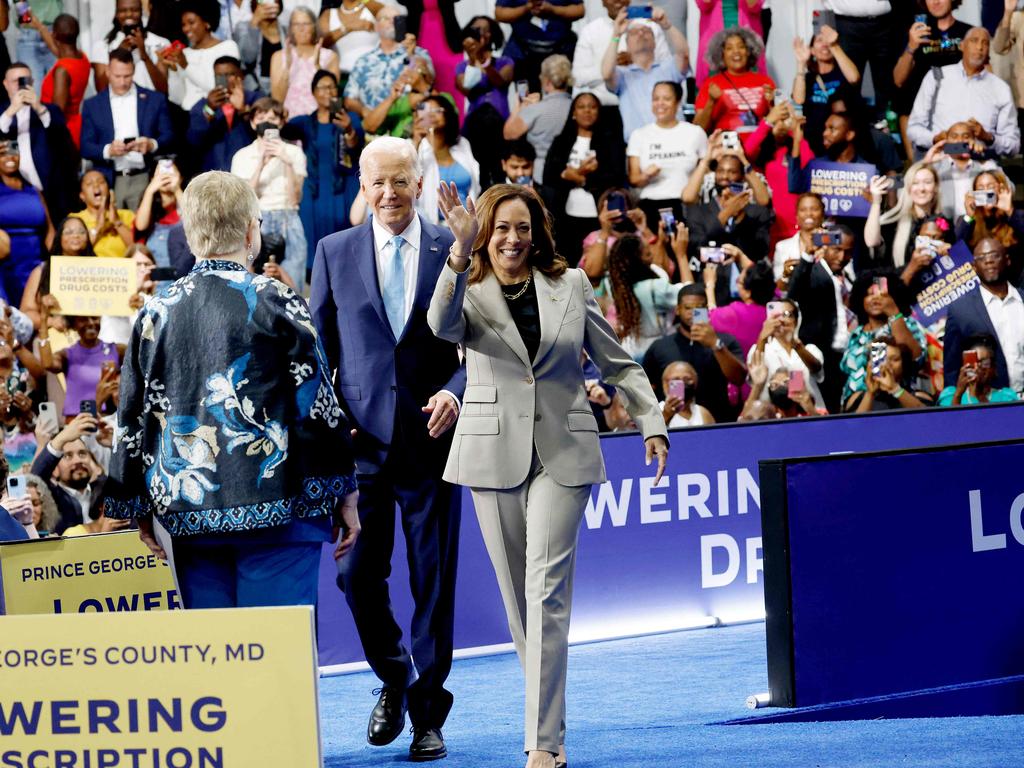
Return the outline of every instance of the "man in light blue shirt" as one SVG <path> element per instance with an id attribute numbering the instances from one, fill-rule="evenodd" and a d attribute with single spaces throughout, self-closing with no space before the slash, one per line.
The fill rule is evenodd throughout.
<path id="1" fill-rule="evenodd" d="M 671 24 L 662 8 L 654 7 L 651 20 L 660 26 L 674 54 L 669 59 L 655 60 L 655 35 L 647 25 L 640 23 L 630 25 L 625 7 L 620 11 L 614 22 L 614 31 L 602 60 L 602 75 L 609 91 L 618 97 L 622 116 L 624 137 L 627 142 L 633 130 L 654 121 L 651 105 L 651 97 L 655 83 L 664 81 L 681 82 L 689 69 L 689 51 L 687 42 L 682 33 Z M 617 65 L 619 39 L 626 33 L 627 50 L 631 60 L 628 66 Z"/>
<path id="2" fill-rule="evenodd" d="M 967 34 L 961 43 L 962 61 L 932 70 L 926 75 L 915 100 L 908 124 L 907 133 L 914 146 L 923 151 L 945 137 L 946 131 L 957 122 L 964 122 L 970 125 L 976 139 L 988 145 L 999 155 L 1016 155 L 1020 148 L 1020 133 L 1012 91 L 1007 83 L 986 69 L 989 57 L 990 34 L 983 28 L 975 27 Z"/>

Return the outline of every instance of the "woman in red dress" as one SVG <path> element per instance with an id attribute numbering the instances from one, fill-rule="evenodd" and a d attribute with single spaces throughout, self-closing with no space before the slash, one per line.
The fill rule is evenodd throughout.
<path id="1" fill-rule="evenodd" d="M 31 26 L 39 31 L 44 41 L 58 60 L 44 78 L 41 88 L 41 101 L 59 107 L 62 111 L 76 148 L 80 148 L 81 120 L 80 107 L 91 73 L 90 62 L 82 51 L 78 49 L 79 23 L 73 16 L 62 14 L 54 20 L 52 33 L 33 16 Z"/>

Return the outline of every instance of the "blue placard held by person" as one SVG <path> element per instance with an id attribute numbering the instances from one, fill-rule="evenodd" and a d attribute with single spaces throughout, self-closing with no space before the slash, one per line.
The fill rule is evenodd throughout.
<path id="1" fill-rule="evenodd" d="M 859 217 L 866 218 L 870 210 L 870 202 L 864 195 L 871 177 L 878 174 L 877 168 L 872 164 L 860 163 L 841 163 L 820 159 L 816 159 L 809 162 L 806 169 L 809 179 L 810 191 L 820 196 L 824 203 L 826 216 Z"/>
<path id="2" fill-rule="evenodd" d="M 917 303 L 912 306 L 913 316 L 926 326 L 933 326 L 947 314 L 951 305 L 969 293 L 977 289 L 979 284 L 978 276 L 973 267 L 973 255 L 969 247 L 962 241 L 958 241 L 949 251 L 947 255 L 937 254 L 928 268 L 919 273 L 923 287 L 918 294 Z"/>

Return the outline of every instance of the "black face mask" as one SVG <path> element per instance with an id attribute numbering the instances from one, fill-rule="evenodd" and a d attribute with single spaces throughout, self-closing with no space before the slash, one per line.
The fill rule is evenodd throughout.
<path id="1" fill-rule="evenodd" d="M 781 410 L 788 410 L 795 405 L 794 401 L 788 396 L 788 385 L 783 385 L 777 386 L 771 386 L 768 391 L 770 402 Z"/>

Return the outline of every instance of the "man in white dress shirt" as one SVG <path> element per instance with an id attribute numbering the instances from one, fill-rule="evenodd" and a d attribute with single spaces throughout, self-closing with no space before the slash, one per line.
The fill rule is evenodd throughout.
<path id="1" fill-rule="evenodd" d="M 119 48 L 111 52 L 107 73 L 110 87 L 82 103 L 83 122 L 81 148 L 83 158 L 89 159 L 106 176 L 120 207 L 132 209 L 137 208 L 148 183 L 149 160 L 162 146 L 165 153 L 174 140 L 166 97 L 154 91 L 137 86 L 134 82 L 135 65 L 131 51 Z"/>

